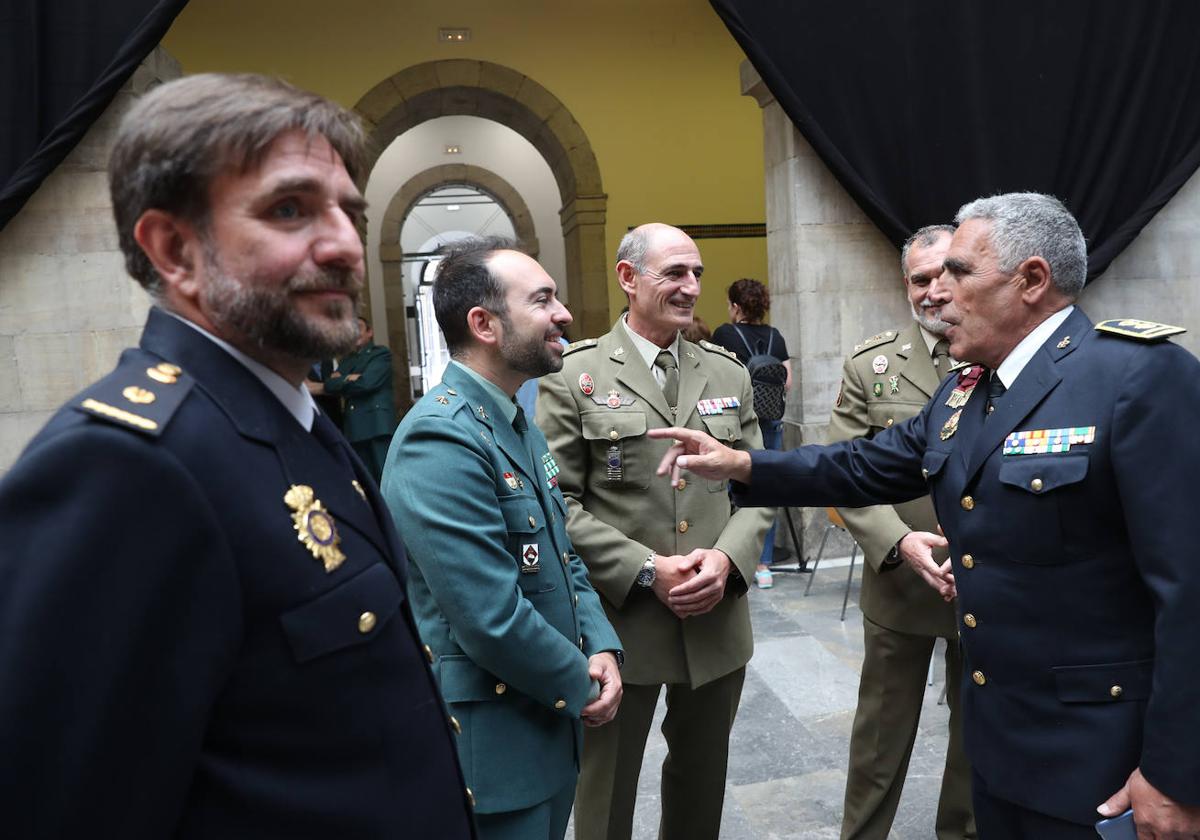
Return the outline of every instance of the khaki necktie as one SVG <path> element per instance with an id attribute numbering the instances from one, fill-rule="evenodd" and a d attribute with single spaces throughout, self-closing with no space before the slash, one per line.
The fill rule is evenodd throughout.
<path id="1" fill-rule="evenodd" d="M 663 392 L 669 406 L 673 409 L 677 408 L 678 394 L 678 384 L 679 380 L 677 363 L 669 350 L 661 350 L 655 360 L 655 365 L 664 371 Z"/>
<path id="2" fill-rule="evenodd" d="M 933 362 L 935 367 L 940 375 L 944 376 L 949 366 L 949 344 L 948 340 L 943 338 L 936 342 L 933 351 Z"/>

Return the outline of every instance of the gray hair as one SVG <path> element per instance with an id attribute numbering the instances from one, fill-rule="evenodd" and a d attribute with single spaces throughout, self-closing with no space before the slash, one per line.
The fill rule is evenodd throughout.
<path id="1" fill-rule="evenodd" d="M 982 219 L 991 222 L 990 241 L 997 253 L 1001 271 L 1011 273 L 1025 260 L 1039 255 L 1049 264 L 1054 285 L 1064 295 L 1071 299 L 1077 298 L 1085 285 L 1087 272 L 1087 251 L 1085 239 L 1078 223 L 1062 202 L 1053 196 L 1035 193 L 1009 193 L 974 200 L 960 208 L 954 220 L 960 225 L 970 219 Z"/>
<path id="2" fill-rule="evenodd" d="M 935 224 L 922 227 L 913 233 L 904 243 L 901 250 L 900 261 L 902 276 L 907 278 L 909 269 L 907 261 L 911 248 L 915 245 L 922 248 L 931 246 L 936 243 L 942 235 L 952 236 L 956 230 L 956 225 L 948 224 Z"/>
<path id="3" fill-rule="evenodd" d="M 188 76 L 163 84 L 142 97 L 122 118 L 109 163 L 109 184 L 119 241 L 129 274 L 153 295 L 161 294 L 161 279 L 134 237 L 134 225 L 147 210 L 160 209 L 206 229 L 209 218 L 209 189 L 214 179 L 224 171 L 246 173 L 260 165 L 278 136 L 297 129 L 312 139 L 321 135 L 339 155 L 352 181 L 361 182 L 368 164 L 366 134 L 359 117 L 334 102 L 269 76 L 207 73 Z"/>
<path id="4" fill-rule="evenodd" d="M 630 230 L 622 237 L 616 254 L 617 262 L 626 261 L 632 264 L 638 274 L 643 274 L 645 270 L 645 261 L 650 242 L 650 238 L 647 227 L 643 225 Z"/>

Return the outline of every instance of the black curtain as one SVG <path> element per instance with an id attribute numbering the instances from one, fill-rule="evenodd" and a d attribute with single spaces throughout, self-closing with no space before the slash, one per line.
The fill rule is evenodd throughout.
<path id="1" fill-rule="evenodd" d="M 897 245 L 921 225 L 950 221 L 958 206 L 981 195 L 1026 190 L 1056 194 L 1077 217 L 1089 242 L 1089 279 L 1101 273 L 1200 165 L 1200 2 L 1182 0 L 710 0 L 787 115 L 874 223 Z"/>
<path id="2" fill-rule="evenodd" d="M 109 104 L 121 86 L 159 42 L 188 0 L 0 0 L 0 133 L 0 229 L 17 213 L 43 180 L 65 158 Z"/>

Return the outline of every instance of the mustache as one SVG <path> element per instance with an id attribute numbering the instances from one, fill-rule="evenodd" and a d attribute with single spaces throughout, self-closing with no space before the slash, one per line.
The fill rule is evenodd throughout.
<path id="1" fill-rule="evenodd" d="M 363 280 L 354 271 L 339 269 L 319 269 L 321 270 L 299 273 L 290 278 L 287 284 L 287 292 L 312 292 L 331 291 L 344 292 L 357 299 L 363 287 Z"/>

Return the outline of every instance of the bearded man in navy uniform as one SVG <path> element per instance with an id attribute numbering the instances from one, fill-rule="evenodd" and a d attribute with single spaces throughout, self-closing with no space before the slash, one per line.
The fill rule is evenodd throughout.
<path id="1" fill-rule="evenodd" d="M 301 383 L 315 360 L 348 352 L 359 334 L 354 312 L 365 272 L 359 229 L 365 204 L 355 180 L 365 178 L 364 131 L 356 118 L 334 103 L 263 76 L 189 76 L 157 88 L 134 105 L 121 124 L 109 169 L 114 212 L 127 268 L 155 300 L 138 347 L 124 352 L 115 371 L 66 403 L 35 438 L 0 486 L 0 686 L 0 804 L 6 837 L 237 838 L 474 838 L 475 834 L 453 735 L 405 595 L 406 558 L 371 477 Z"/>
<path id="2" fill-rule="evenodd" d="M 1200 565 L 1194 561 L 1193 430 L 1200 425 L 1200 362 L 1165 338 L 1181 329 L 1128 318 L 1094 324 L 1073 304 L 1086 278 L 1086 245 L 1075 219 L 1056 198 L 1022 192 L 982 199 L 960 208 L 955 234 L 931 299 L 941 304 L 952 356 L 977 362 L 946 379 L 920 414 L 869 439 L 783 452 L 731 450 L 696 431 L 668 428 L 657 434 L 678 439 L 659 468 L 735 479 L 739 505 L 860 505 L 904 502 L 929 492 L 950 546 L 950 560 L 940 566 L 926 555 L 910 563 L 947 597 L 955 597 L 964 657 L 963 712 L 980 838 L 1094 839 L 1093 822 L 1132 807 L 1140 836 L 1171 840 L 1200 834 L 1200 682 L 1194 662 L 1195 611 L 1200 601 Z"/>

